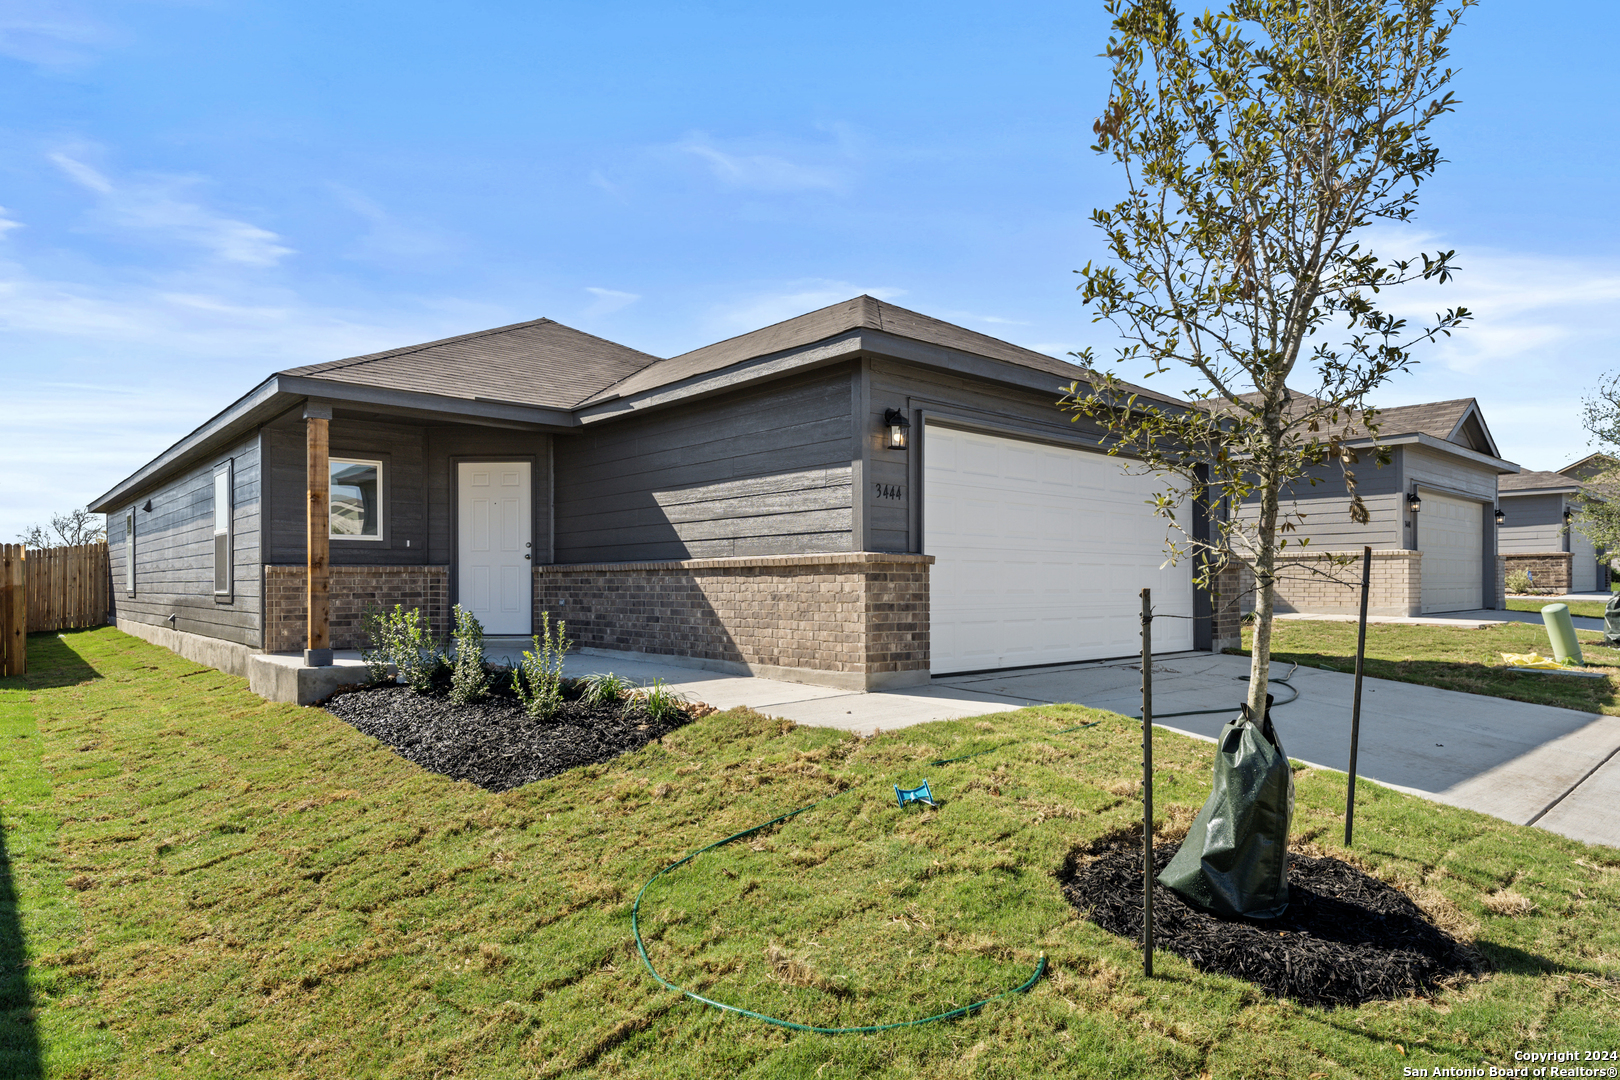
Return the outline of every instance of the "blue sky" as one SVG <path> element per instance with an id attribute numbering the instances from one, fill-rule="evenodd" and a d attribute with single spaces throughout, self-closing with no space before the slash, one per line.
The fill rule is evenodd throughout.
<path id="1" fill-rule="evenodd" d="M 1106 17 L 1098 4 L 371 3 L 83 2 L 0 0 L 0 537 L 91 499 L 274 370 L 544 316 L 666 356 L 864 291 L 1053 354 L 1110 341 L 1078 302 L 1072 271 L 1101 253 L 1088 211 L 1119 196 L 1120 175 L 1086 146 L 1106 90 Z M 1441 292 L 1412 292 L 1393 305 L 1417 318 L 1439 306 L 1465 302 L 1479 319 L 1380 395 L 1381 404 L 1478 396 L 1505 456 L 1530 468 L 1555 468 L 1587 452 L 1578 399 L 1620 355 L 1617 106 L 1607 9 L 1592 4 L 1496 4 L 1474 10 L 1454 43 L 1461 108 L 1436 131 L 1449 163 L 1426 189 L 1415 226 L 1383 249 L 1457 248 L 1463 274 Z"/>

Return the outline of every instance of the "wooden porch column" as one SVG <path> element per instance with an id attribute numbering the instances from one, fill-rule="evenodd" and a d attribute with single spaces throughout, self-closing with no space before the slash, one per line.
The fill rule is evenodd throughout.
<path id="1" fill-rule="evenodd" d="M 329 492 L 330 481 L 329 458 L 329 432 L 331 406 L 308 402 L 304 413 L 307 431 L 307 610 L 308 642 L 304 657 L 305 666 L 331 666 L 332 654 L 329 627 L 329 567 L 330 533 Z"/>

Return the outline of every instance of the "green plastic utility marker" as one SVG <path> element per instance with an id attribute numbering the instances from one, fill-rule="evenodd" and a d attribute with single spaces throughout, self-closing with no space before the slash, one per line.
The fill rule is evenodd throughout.
<path id="1" fill-rule="evenodd" d="M 1568 607 L 1565 603 L 1553 603 L 1542 607 L 1541 612 L 1549 637 L 1555 660 L 1561 664 L 1577 666 L 1585 666 Z"/>

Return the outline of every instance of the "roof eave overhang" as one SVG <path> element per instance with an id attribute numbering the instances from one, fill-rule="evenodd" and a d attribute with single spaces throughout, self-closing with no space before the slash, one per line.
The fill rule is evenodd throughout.
<path id="1" fill-rule="evenodd" d="M 357 385 L 304 376 L 277 374 L 267 379 L 89 504 L 90 512 L 107 513 L 121 503 L 162 481 L 172 472 L 188 466 L 230 444 L 306 400 L 316 400 L 340 410 L 378 412 L 401 418 L 540 431 L 567 430 L 579 424 L 568 410 Z"/>
<path id="2" fill-rule="evenodd" d="M 1520 488 L 1508 490 L 1499 490 L 1499 498 L 1509 498 L 1525 496 L 1541 496 L 1555 494 L 1580 494 L 1583 489 L 1575 484 L 1566 486 L 1552 486 L 1528 488 Z"/>
<path id="3" fill-rule="evenodd" d="M 1415 445 L 1445 453 L 1492 468 L 1499 474 L 1512 474 L 1522 471 L 1519 465 L 1501 458 L 1479 452 L 1426 433 L 1409 433 L 1393 436 L 1381 436 L 1377 439 L 1367 438 L 1347 440 L 1347 445 L 1355 448 L 1381 446 Z"/>

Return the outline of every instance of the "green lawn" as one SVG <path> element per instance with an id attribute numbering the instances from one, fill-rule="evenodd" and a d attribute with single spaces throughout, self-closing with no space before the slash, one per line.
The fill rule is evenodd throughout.
<path id="1" fill-rule="evenodd" d="M 1519 673 L 1506 670 L 1503 653 L 1552 655 L 1545 628 L 1538 624 L 1506 623 L 1481 629 L 1421 625 L 1372 623 L 1368 625 L 1365 673 L 1369 676 L 1592 712 L 1620 714 L 1620 651 L 1604 645 L 1600 632 L 1577 631 L 1587 668 L 1605 674 L 1603 679 L 1540 673 Z M 1353 671 L 1357 630 L 1355 623 L 1279 619 L 1274 625 L 1273 659 L 1342 671 Z M 1244 627 L 1244 651 L 1252 645 L 1252 628 Z"/>
<path id="2" fill-rule="evenodd" d="M 1548 603 L 1557 602 L 1566 604 L 1570 611 L 1571 615 L 1602 619 L 1605 613 L 1605 603 L 1598 601 L 1553 601 L 1548 599 L 1528 598 L 1510 598 L 1506 601 L 1509 610 L 1539 613 Z"/>
<path id="3" fill-rule="evenodd" d="M 1268 999 L 1247 984 L 1200 973 L 1169 953 L 1144 980 L 1133 946 L 1086 923 L 1062 900 L 1052 875 L 1072 848 L 1127 825 L 1138 813 L 1139 728 L 1120 717 L 1065 706 L 917 727 L 865 740 L 738 711 L 706 717 L 636 754 L 497 796 L 425 773 L 322 711 L 261 702 L 236 680 L 109 629 L 30 639 L 30 675 L 0 682 L 0 1075 L 22 1077 L 515 1077 L 599 1074 L 638 1077 L 1400 1076 L 1402 1066 L 1509 1064 L 1514 1050 L 1620 1048 L 1620 854 L 1364 784 L 1355 858 L 1408 889 L 1443 923 L 1473 942 L 1495 971 L 1436 996 L 1331 1012 Z M 959 1021 L 860 1037 L 792 1033 L 706 1008 L 658 987 L 640 966 L 629 930 L 630 905 L 643 881 L 686 851 L 841 789 L 841 796 L 775 830 L 706 856 L 657 885 L 642 907 L 651 953 L 668 976 L 703 993 L 811 1024 L 879 1023 L 938 1012 L 1020 983 L 1044 953 L 1050 974 L 1029 993 Z M 1209 745 L 1161 732 L 1155 748 L 1160 818 L 1184 825 L 1208 790 Z M 1336 851 L 1344 778 L 1301 769 L 1294 841 Z M 929 778 L 945 803 L 939 812 L 897 811 L 890 786 Z M 951 767 L 926 761 L 1024 740 Z"/>

